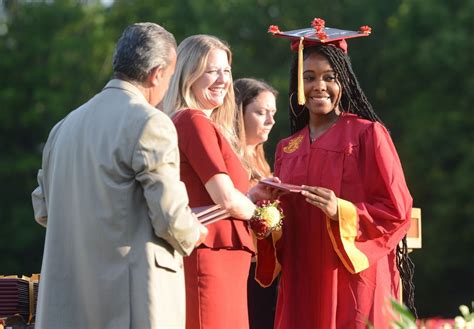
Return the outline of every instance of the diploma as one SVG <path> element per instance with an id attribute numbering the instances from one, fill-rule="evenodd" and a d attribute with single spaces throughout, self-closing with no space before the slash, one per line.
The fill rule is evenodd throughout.
<path id="1" fill-rule="evenodd" d="M 193 212 L 201 223 L 201 224 L 206 225 L 213 223 L 222 219 L 230 217 L 230 214 L 224 209 L 219 205 L 211 205 L 209 206 L 205 206 L 192 208 Z"/>
<path id="2" fill-rule="evenodd" d="M 263 180 L 258 182 L 260 183 L 276 189 L 287 192 L 293 192 L 298 193 L 302 191 L 303 190 L 302 186 L 290 184 L 282 183 L 276 183 L 278 182 L 270 181 Z"/>

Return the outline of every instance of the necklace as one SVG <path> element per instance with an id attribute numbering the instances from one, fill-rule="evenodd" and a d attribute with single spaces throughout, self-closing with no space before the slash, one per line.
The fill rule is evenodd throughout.
<path id="1" fill-rule="evenodd" d="M 317 129 L 311 129 L 310 125 L 309 127 L 310 133 L 310 142 L 313 143 L 329 129 L 336 123 L 339 117 L 339 116 L 340 115 L 336 116 L 326 124 L 316 130 Z"/>

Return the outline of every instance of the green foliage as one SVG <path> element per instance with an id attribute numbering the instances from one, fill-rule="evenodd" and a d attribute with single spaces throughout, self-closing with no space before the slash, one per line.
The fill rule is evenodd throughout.
<path id="1" fill-rule="evenodd" d="M 394 319 L 391 324 L 391 328 L 396 329 L 416 329 L 417 327 L 416 321 L 414 317 L 409 310 L 405 305 L 392 298 L 390 302 L 392 309 L 392 313 L 395 314 Z"/>
<path id="2" fill-rule="evenodd" d="M 471 143 L 474 139 L 474 117 L 470 114 L 474 96 L 471 90 L 474 86 L 473 63 L 474 40 L 469 34 L 472 29 L 474 3 L 470 1 L 441 2 L 434 0 L 411 0 L 403 1 L 387 22 L 389 28 L 386 35 L 387 47 L 380 59 L 382 67 L 388 68 L 389 74 L 382 75 L 379 94 L 384 96 L 377 99 L 386 103 L 389 118 L 393 120 L 393 125 L 397 130 L 397 144 L 416 206 L 421 207 L 423 216 L 423 249 L 415 252 L 417 295 L 418 307 L 421 314 L 453 314 L 457 305 L 470 296 L 465 293 L 474 291 L 474 268 L 468 262 L 472 259 L 474 223 L 471 219 L 474 212 L 474 205 L 472 201 L 474 150 Z M 433 298 L 433 295 L 446 296 L 450 298 Z M 388 43 L 393 43 L 397 46 L 388 48 Z"/>
<path id="3" fill-rule="evenodd" d="M 29 274 L 40 270 L 44 230 L 34 223 L 31 210 L 30 193 L 34 189 L 36 172 L 40 166 L 42 142 L 46 140 L 48 132 L 56 122 L 99 90 L 111 75 L 110 56 L 115 42 L 110 36 L 105 23 L 105 16 L 101 7 L 76 5 L 72 0 L 53 4 L 14 2 L 8 9 L 8 33 L 0 37 L 0 70 L 2 77 L 0 81 L 0 103 L 2 107 L 0 114 L 0 148 L 2 156 L 0 160 L 0 175 L 2 183 L 0 194 L 0 209 L 1 227 L 0 250 L 2 250 L 0 273 Z"/>
<path id="4" fill-rule="evenodd" d="M 471 311 L 467 305 L 460 305 L 459 310 L 461 314 L 454 318 L 454 326 L 450 325 L 453 321 L 440 320 L 438 321 L 429 319 L 416 321 L 414 317 L 405 305 L 392 298 L 390 302 L 392 308 L 389 315 L 394 318 L 391 322 L 390 328 L 395 329 L 406 329 L 429 328 L 458 329 L 470 329 L 474 328 L 474 302 L 471 302 Z M 435 324 L 430 324 L 431 321 L 439 322 Z"/>
<path id="5" fill-rule="evenodd" d="M 29 195 L 36 185 L 36 172 L 40 165 L 42 144 L 55 123 L 101 89 L 111 75 L 111 60 L 114 44 L 125 26 L 137 21 L 156 21 L 175 34 L 178 43 L 191 34 L 208 33 L 221 37 L 231 45 L 233 52 L 233 76 L 263 78 L 279 89 L 277 123 L 266 146 L 271 163 L 277 141 L 289 134 L 287 107 L 287 95 L 290 52 L 288 42 L 267 35 L 269 24 L 279 25 L 281 29 L 291 29 L 307 26 L 314 17 L 324 17 L 328 25 L 356 29 L 361 25 L 371 25 L 373 29 L 372 37 L 350 42 L 349 48 L 355 71 L 365 92 L 389 129 L 399 152 L 416 206 L 423 209 L 423 249 L 413 252 L 416 268 L 416 299 L 419 315 L 455 315 L 457 305 L 472 297 L 474 270 L 471 253 L 474 248 L 474 205 L 472 201 L 474 157 L 474 117 L 470 112 L 470 105 L 474 103 L 474 40 L 471 35 L 474 18 L 474 0 L 407 0 L 387 1 L 365 0 L 304 1 L 246 0 L 145 0 L 137 1 L 117 0 L 109 7 L 79 4 L 85 1 L 30 1 L 6 0 L 7 22 L 0 22 L 0 42 L 0 152 L 0 176 L 1 180 L 0 201 L 0 274 L 28 274 L 40 271 L 44 229 L 34 223 Z"/>
<path id="6" fill-rule="evenodd" d="M 467 328 L 471 329 L 474 328 L 474 302 L 471 302 L 471 309 L 469 309 L 469 307 L 465 305 L 460 305 L 459 310 L 462 316 L 459 316 L 455 317 L 455 329 Z"/>

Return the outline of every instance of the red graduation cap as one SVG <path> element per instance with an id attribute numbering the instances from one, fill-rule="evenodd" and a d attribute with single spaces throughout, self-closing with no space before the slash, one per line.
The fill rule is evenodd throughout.
<path id="1" fill-rule="evenodd" d="M 310 23 L 312 27 L 308 28 L 286 31 L 280 31 L 278 26 L 272 24 L 267 31 L 277 37 L 290 39 L 292 51 L 298 51 L 298 105 L 305 105 L 305 99 L 303 85 L 303 50 L 305 46 L 311 46 L 321 44 L 329 44 L 337 47 L 347 54 L 347 46 L 346 39 L 369 36 L 371 32 L 371 28 L 368 26 L 361 26 L 358 31 L 343 30 L 335 28 L 326 27 L 324 19 L 316 18 Z"/>

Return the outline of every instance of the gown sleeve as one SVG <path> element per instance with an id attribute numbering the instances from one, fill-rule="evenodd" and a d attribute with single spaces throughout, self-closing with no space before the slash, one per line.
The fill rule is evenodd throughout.
<path id="1" fill-rule="evenodd" d="M 338 222 L 326 218 L 327 228 L 334 248 L 345 267 L 352 273 L 357 273 L 364 270 L 392 251 L 406 234 L 409 229 L 412 200 L 405 181 L 401 164 L 393 143 L 386 129 L 380 123 L 374 123 L 361 134 L 360 141 L 360 151 L 358 165 L 358 170 L 365 195 L 363 202 L 352 202 L 348 200 L 338 199 Z"/>
<path id="2" fill-rule="evenodd" d="M 256 239 L 254 236 L 255 241 L 256 250 L 257 248 L 255 279 L 262 287 L 269 287 L 281 271 L 281 265 L 278 260 L 277 253 L 278 247 L 282 241 L 282 230 L 272 232 L 269 236 L 264 239 Z M 281 143 L 277 146 L 274 168 L 274 174 L 277 178 L 280 172 L 281 162 L 281 150 L 282 146 Z"/>

